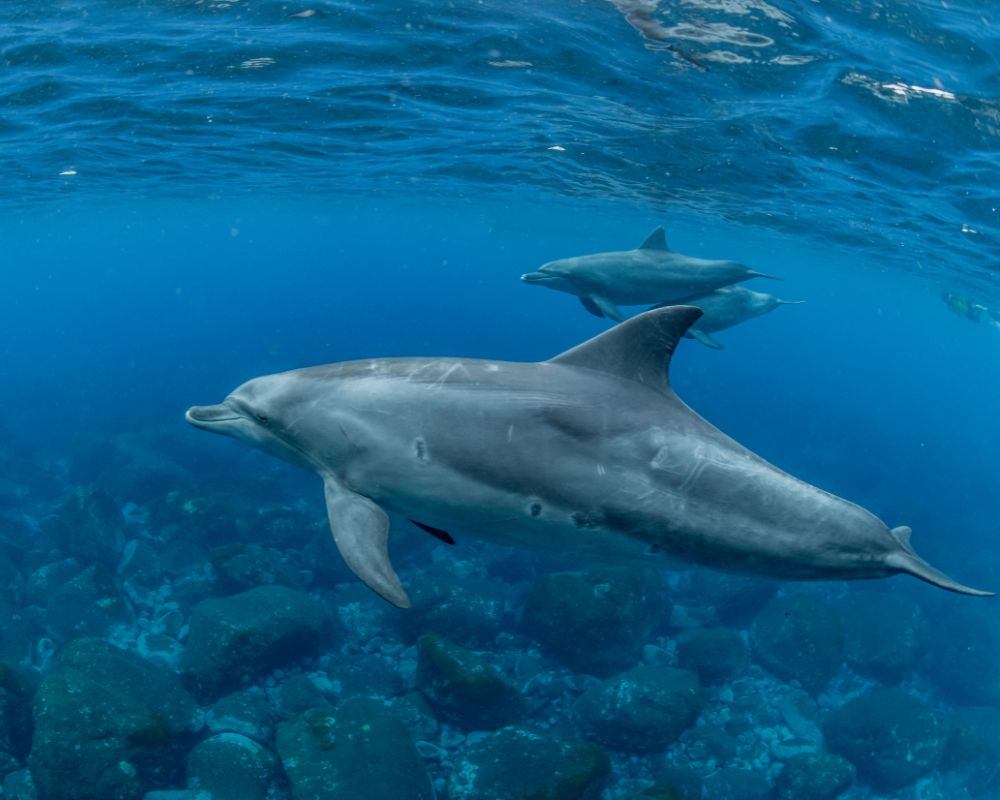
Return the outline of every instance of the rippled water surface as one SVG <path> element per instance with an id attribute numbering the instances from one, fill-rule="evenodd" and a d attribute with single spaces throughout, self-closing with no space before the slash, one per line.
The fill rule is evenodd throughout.
<path id="1" fill-rule="evenodd" d="M 996 3 L 717 0 L 582 2 L 375 3 L 166 0 L 31 3 L 12 0 L 0 6 L 0 50 L 5 68 L 0 96 L 0 163 L 6 204 L 44 203 L 74 195 L 92 198 L 208 196 L 250 192 L 369 193 L 407 187 L 440 194 L 515 193 L 528 186 L 560 195 L 640 200 L 666 210 L 680 206 L 875 254 L 887 263 L 928 272 L 947 271 L 995 297 L 985 278 L 996 270 L 1000 51 Z"/>

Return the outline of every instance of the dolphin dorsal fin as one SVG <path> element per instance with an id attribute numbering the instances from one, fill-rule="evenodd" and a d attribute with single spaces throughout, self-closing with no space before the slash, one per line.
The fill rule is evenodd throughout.
<path id="1" fill-rule="evenodd" d="M 909 552 L 912 552 L 911 538 L 912 530 L 909 526 L 899 526 L 891 529 L 891 532 L 903 548 Z"/>
<path id="2" fill-rule="evenodd" d="M 659 250 L 668 251 L 669 249 L 665 237 L 665 233 L 662 226 L 658 226 L 646 239 L 638 249 Z"/>
<path id="3" fill-rule="evenodd" d="M 669 391 L 669 365 L 677 344 L 691 326 L 702 314 L 701 310 L 692 306 L 670 306 L 651 310 L 629 319 L 606 332 L 550 359 L 550 363 L 596 370 L 641 383 L 660 392 Z"/>

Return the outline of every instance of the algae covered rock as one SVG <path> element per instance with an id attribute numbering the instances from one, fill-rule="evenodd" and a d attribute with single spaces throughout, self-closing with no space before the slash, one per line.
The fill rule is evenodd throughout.
<path id="1" fill-rule="evenodd" d="M 33 726 L 31 705 L 40 680 L 33 670 L 16 665 L 0 662 L 0 750 L 20 759 L 25 758 L 30 748 Z"/>
<path id="2" fill-rule="evenodd" d="M 44 531 L 64 550 L 85 564 L 101 564 L 112 569 L 116 566 L 125 540 L 125 519 L 115 500 L 103 490 L 93 487 L 80 487 L 69 493 L 63 500 L 56 512 L 43 523 Z"/>
<path id="3" fill-rule="evenodd" d="M 417 642 L 418 657 L 417 685 L 431 703 L 443 716 L 467 729 L 494 729 L 512 721 L 519 712 L 520 698 L 514 689 L 485 658 L 461 647 L 441 636 L 429 634 L 421 637 Z"/>
<path id="4" fill-rule="evenodd" d="M 902 597 L 885 592 L 867 591 L 854 591 L 842 598 L 837 607 L 844 627 L 847 662 L 860 672 L 883 682 L 894 683 L 900 681 L 916 667 L 926 645 L 926 621 L 920 607 Z"/>
<path id="5" fill-rule="evenodd" d="M 146 706 L 130 700 L 111 687 L 104 686 L 72 670 L 63 670 L 47 675 L 34 700 L 35 731 L 29 766 L 40 796 L 46 800 L 138 800 L 149 787 L 165 784 L 174 778 L 182 760 L 182 751 L 173 737 L 167 720 Z"/>
<path id="6" fill-rule="evenodd" d="M 263 690 L 258 687 L 250 687 L 220 698 L 208 711 L 206 718 L 207 728 L 213 733 L 236 733 L 263 743 L 269 741 L 273 733 L 276 717 L 275 711 Z"/>
<path id="7" fill-rule="evenodd" d="M 284 773 L 276 756 L 255 741 L 234 733 L 225 733 L 211 737 L 198 744 L 188 755 L 187 764 L 188 784 L 199 800 L 283 800 L 288 797 Z"/>
<path id="8" fill-rule="evenodd" d="M 717 771 L 707 777 L 704 784 L 706 796 L 714 800 L 767 800 L 772 794 L 772 788 L 762 774 L 749 770 L 731 767 L 727 767 Z"/>
<path id="9" fill-rule="evenodd" d="M 778 584 L 772 581 L 710 570 L 697 570 L 692 573 L 691 588 L 698 605 L 703 605 L 711 608 L 717 621 L 725 625 L 741 624 L 750 620 L 777 594 Z"/>
<path id="10" fill-rule="evenodd" d="M 696 720 L 701 710 L 703 699 L 698 676 L 691 671 L 659 666 L 642 666 L 593 686 L 577 699 L 574 709 L 582 727 L 589 737 L 612 749 L 628 751 L 653 751 L 665 748 Z"/>
<path id="11" fill-rule="evenodd" d="M 143 706 L 164 721 L 170 733 L 180 735 L 196 731 L 202 725 L 198 707 L 175 673 L 151 663 L 132 652 L 122 650 L 101 639 L 83 638 L 71 641 L 57 656 L 54 667 L 58 671 L 71 670 L 118 693 L 122 698 Z"/>
<path id="12" fill-rule="evenodd" d="M 982 706 L 956 709 L 950 716 L 951 728 L 942 764 L 945 768 L 964 771 L 969 775 L 965 784 L 973 794 L 982 795 L 1000 790 L 1000 778 L 997 767 L 1000 762 L 1000 708 Z"/>
<path id="13" fill-rule="evenodd" d="M 38 800 L 38 794 L 30 770 L 22 769 L 10 773 L 5 776 L 2 785 L 4 800 Z"/>
<path id="14" fill-rule="evenodd" d="M 656 783 L 634 796 L 629 800 L 701 800 L 703 795 L 703 781 L 698 772 L 691 767 L 672 764 L 665 767 L 658 776 Z"/>
<path id="15" fill-rule="evenodd" d="M 448 800 L 585 800 L 596 799 L 610 770 L 610 758 L 600 747 L 588 742 L 569 740 L 523 727 L 516 726 L 498 730 L 466 748 L 457 758 L 448 783 Z"/>
<path id="16" fill-rule="evenodd" d="M 479 580 L 456 581 L 452 579 L 429 579 L 420 583 L 412 592 L 413 606 L 410 612 L 412 628 L 419 633 L 440 633 L 463 645 L 474 648 L 488 646 L 497 635 L 508 628 L 507 619 L 506 597 L 508 590 L 503 586 L 494 582 Z"/>
<path id="17" fill-rule="evenodd" d="M 878 789 L 894 790 L 910 785 L 936 767 L 941 761 L 948 738 L 948 727 L 943 719 L 921 699 L 897 689 L 876 688 L 868 691 L 832 712 L 825 721 L 824 732 L 830 750 L 843 756 L 854 764 L 860 777 Z"/>
<path id="18" fill-rule="evenodd" d="M 190 622 L 190 630 L 182 664 L 185 684 L 201 698 L 213 698 L 246 684 L 255 678 L 276 668 L 316 653 L 327 622 L 326 609 L 305 594 L 280 586 L 262 586 L 227 598 L 205 600 L 194 607 Z"/>
<path id="19" fill-rule="evenodd" d="M 745 670 L 749 660 L 748 647 L 739 633 L 729 628 L 702 628 L 688 631 L 679 638 L 677 646 L 678 666 L 696 672 L 703 684 L 712 684 L 724 682 L 737 676 Z"/>
<path id="20" fill-rule="evenodd" d="M 226 592 L 239 592 L 261 586 L 278 584 L 296 589 L 301 583 L 300 577 L 287 563 L 283 554 L 276 550 L 251 543 L 232 543 L 211 549 L 209 556 L 220 585 Z"/>
<path id="21" fill-rule="evenodd" d="M 86 636 L 103 636 L 112 625 L 126 622 L 128 618 L 127 610 L 111 571 L 106 567 L 96 564 L 84 570 L 55 591 L 48 599 L 46 621 L 54 636 L 64 639 Z"/>
<path id="22" fill-rule="evenodd" d="M 754 655 L 758 662 L 779 677 L 789 681 L 797 680 L 806 690 L 816 694 L 823 689 L 844 661 L 844 646 L 842 626 L 837 616 L 819 601 L 808 595 L 790 595 L 776 598 L 765 607 L 753 622 L 751 634 Z"/>
<path id="23" fill-rule="evenodd" d="M 664 593 L 660 577 L 651 571 L 623 568 L 595 568 L 587 571 L 548 574 L 538 577 L 527 593 L 522 624 L 525 632 L 538 641 L 544 652 L 575 671 L 608 677 L 636 664 L 653 631 L 667 623 L 672 606 Z"/>
<path id="24" fill-rule="evenodd" d="M 387 711 L 384 703 L 357 697 L 334 709 L 314 709 L 278 726 L 276 741 L 277 751 L 289 780 L 294 800 L 328 800 L 335 795 L 356 800 L 433 800 L 434 794 L 426 769 L 405 726 Z"/>
<path id="25" fill-rule="evenodd" d="M 778 800 L 834 800 L 846 791 L 854 781 L 856 773 L 855 767 L 847 760 L 835 754 L 823 752 L 802 753 L 791 756 L 785 763 L 778 781 Z"/>

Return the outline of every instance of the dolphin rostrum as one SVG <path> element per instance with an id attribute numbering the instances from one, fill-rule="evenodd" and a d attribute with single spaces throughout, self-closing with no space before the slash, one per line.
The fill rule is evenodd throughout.
<path id="1" fill-rule="evenodd" d="M 455 528 L 506 544 L 536 545 L 567 555 L 586 555 L 651 565 L 684 561 L 720 569 L 787 579 L 861 579 L 908 573 L 944 589 L 967 594 L 988 594 L 960 585 L 918 557 L 909 543 L 909 528 L 890 529 L 869 512 L 780 471 L 717 430 L 678 399 L 668 381 L 668 365 L 677 343 L 701 314 L 697 308 L 680 306 L 648 311 L 544 363 L 520 363 L 452 358 L 373 359 L 308 368 L 257 378 L 240 386 L 219 405 L 190 408 L 186 418 L 195 426 L 235 438 L 321 475 L 333 538 L 348 565 L 370 588 L 399 608 L 410 604 L 388 556 L 389 511 L 405 517 L 444 539 Z"/>
<path id="2" fill-rule="evenodd" d="M 748 289 L 742 286 L 727 286 L 701 296 L 690 298 L 684 302 L 700 309 L 704 314 L 691 327 L 686 336 L 697 340 L 706 346 L 715 349 L 723 349 L 723 345 L 713 338 L 710 334 L 732 327 L 755 317 L 768 313 L 780 305 L 789 304 L 799 304 L 805 302 L 800 300 L 792 301 L 780 299 L 773 295 Z M 671 304 L 658 304 L 655 308 L 664 307 Z"/>
<path id="3" fill-rule="evenodd" d="M 658 226 L 637 249 L 623 252 L 607 252 L 562 259 L 547 263 L 534 272 L 522 275 L 520 280 L 576 295 L 590 313 L 620 322 L 626 319 L 618 305 L 648 305 L 654 303 L 668 305 L 755 277 L 769 277 L 735 261 L 701 259 L 672 252 L 667 245 L 663 228 Z"/>

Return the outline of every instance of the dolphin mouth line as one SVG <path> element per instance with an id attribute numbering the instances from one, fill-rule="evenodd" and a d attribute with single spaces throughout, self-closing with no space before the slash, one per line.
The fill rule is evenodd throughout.
<path id="1" fill-rule="evenodd" d="M 239 420 L 243 417 L 234 411 L 227 409 L 228 413 L 219 411 L 220 406 L 196 406 L 189 409 L 185 412 L 185 419 L 193 425 L 201 427 L 208 426 L 220 423 Z"/>

